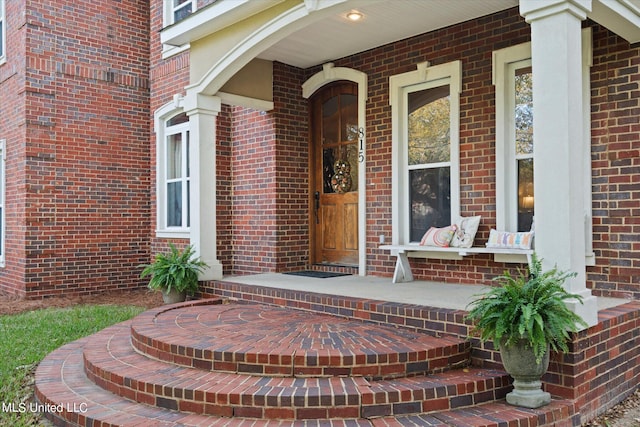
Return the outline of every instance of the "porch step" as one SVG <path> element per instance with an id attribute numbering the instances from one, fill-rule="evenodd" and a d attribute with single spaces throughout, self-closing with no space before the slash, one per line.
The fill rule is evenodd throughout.
<path id="1" fill-rule="evenodd" d="M 348 347 L 360 348 L 358 336 L 374 348 L 392 347 L 394 334 L 398 330 L 398 350 L 409 354 L 416 349 L 410 341 L 411 333 L 384 326 L 350 322 L 330 316 L 300 313 L 252 304 L 222 304 L 212 301 L 188 303 L 152 310 L 131 321 L 115 325 L 91 336 L 66 345 L 48 355 L 40 364 L 36 373 L 36 397 L 45 410 L 46 416 L 58 425 L 101 426 L 149 425 L 160 426 L 350 426 L 421 426 L 576 425 L 576 415 L 571 402 L 557 401 L 538 410 L 523 410 L 505 404 L 502 399 L 510 388 L 510 380 L 504 372 L 464 366 L 446 370 L 440 366 L 428 375 L 403 372 L 401 376 L 382 378 L 371 375 L 300 377 L 214 371 L 186 365 L 204 356 L 204 348 L 198 348 L 194 337 L 215 336 L 217 350 L 211 350 L 211 361 L 219 353 L 223 360 L 237 360 L 238 366 L 244 357 L 258 357 L 269 345 L 274 349 L 270 354 L 283 366 L 279 342 L 283 342 L 282 350 L 288 355 L 295 347 L 290 333 L 298 331 L 305 362 L 311 361 L 312 348 L 323 349 L 324 330 L 308 325 L 337 325 L 329 348 L 342 357 L 322 365 L 335 370 L 345 359 L 351 375 L 360 364 L 351 362 L 347 354 L 356 359 L 357 351 L 347 352 Z M 151 357 L 154 348 L 158 355 L 186 356 L 182 364 Z M 443 342 L 444 348 L 455 348 L 468 355 L 467 347 L 447 337 Z M 373 353 L 384 366 L 386 359 L 402 358 L 381 350 Z M 132 332 L 148 347 L 142 352 L 133 347 Z M 227 322 L 236 322 L 238 334 L 224 326 Z M 415 342 L 432 345 L 435 341 L 417 338 Z M 348 331 L 353 331 L 352 341 L 345 340 Z M 373 332 L 381 339 L 374 340 L 366 335 Z M 254 326 L 263 333 L 249 333 Z M 289 325 L 282 322 L 291 313 Z M 434 350 L 436 355 L 450 350 Z M 272 321 L 272 330 L 265 327 Z M 314 339 L 302 339 L 307 334 Z"/>
<path id="2" fill-rule="evenodd" d="M 454 370 L 431 375 L 373 381 L 360 376 L 305 378 L 259 376 L 220 372 L 208 372 L 151 359 L 136 352 L 130 345 L 128 325 L 112 326 L 93 336 L 84 346 L 84 365 L 87 376 L 102 388 L 135 401 L 172 409 L 187 410 L 197 413 L 224 416 L 248 416 L 258 418 L 284 418 L 299 419 L 332 418 L 335 414 L 352 417 L 365 417 L 417 413 L 467 406 L 503 398 L 511 387 L 508 375 L 502 371 L 479 369 Z"/>
<path id="3" fill-rule="evenodd" d="M 114 394 L 98 386 L 86 377 L 82 369 L 82 352 L 87 339 L 82 339 L 56 350 L 39 365 L 36 375 L 36 396 L 39 402 L 47 407 L 46 416 L 58 426 L 94 426 L 98 425 L 121 426 L 155 426 L 159 427 L 180 426 L 238 426 L 285 427 L 290 426 L 321 427 L 391 427 L 422 426 L 447 427 L 456 426 L 461 427 L 517 425 L 544 426 L 574 426 L 580 424 L 570 421 L 577 416 L 570 402 L 554 399 L 551 404 L 536 410 L 515 408 L 500 401 L 467 408 L 423 414 L 365 419 L 340 418 L 316 420 L 305 420 L 303 425 L 299 420 L 257 420 L 253 418 L 230 418 L 176 411 L 134 402 Z"/>
<path id="4" fill-rule="evenodd" d="M 170 308 L 160 308 L 146 312 L 134 319 L 131 329 L 131 342 L 137 350 L 154 358 L 180 365 L 207 370 L 267 376 L 303 377 L 360 376 L 373 379 L 405 377 L 439 372 L 469 364 L 470 343 L 458 339 L 445 337 L 438 338 L 406 330 L 386 328 L 375 325 L 328 315 L 314 314 L 298 310 L 253 304 L 223 304 L 221 299 L 207 299 Z"/>

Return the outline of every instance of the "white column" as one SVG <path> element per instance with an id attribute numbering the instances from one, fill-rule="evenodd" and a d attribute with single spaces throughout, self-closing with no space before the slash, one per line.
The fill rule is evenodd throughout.
<path id="1" fill-rule="evenodd" d="M 216 193 L 216 128 L 217 116 L 221 109 L 221 100 L 217 97 L 200 94 L 188 93 L 185 99 L 185 111 L 189 117 L 190 123 L 189 159 L 190 179 L 190 242 L 196 252 L 210 267 L 200 276 L 200 280 L 210 280 L 221 279 L 223 275 L 222 265 L 217 258 Z"/>
<path id="2" fill-rule="evenodd" d="M 560 270 L 576 272 L 577 276 L 564 285 L 568 291 L 582 296 L 584 304 L 574 303 L 570 304 L 571 309 L 578 314 L 591 326 L 597 324 L 597 301 L 586 286 L 584 202 L 583 128 L 581 22 L 591 7 L 591 0 L 520 0 L 520 12 L 531 26 L 534 124 L 534 167 L 536 251 L 543 260 L 543 267 L 547 269 L 557 265 Z"/>

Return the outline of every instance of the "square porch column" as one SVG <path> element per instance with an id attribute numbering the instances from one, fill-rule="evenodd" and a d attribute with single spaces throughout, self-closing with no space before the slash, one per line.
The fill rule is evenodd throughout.
<path id="1" fill-rule="evenodd" d="M 216 194 L 216 128 L 217 116 L 221 109 L 221 100 L 217 97 L 200 94 L 188 93 L 185 99 L 184 108 L 190 122 L 189 160 L 190 176 L 190 242 L 201 259 L 210 266 L 199 276 L 199 280 L 212 280 L 221 279 L 223 275 L 222 263 L 217 259 Z"/>
<path id="2" fill-rule="evenodd" d="M 579 315 L 591 326 L 597 324 L 597 301 L 586 286 L 584 186 L 584 170 L 582 64 L 581 22 L 591 9 L 591 0 L 520 0 L 520 13 L 531 26 L 532 66 L 533 73 L 534 143 L 534 167 L 536 252 L 543 261 L 543 268 L 548 269 L 556 265 L 560 270 L 574 272 L 578 274 L 564 285 L 568 291 L 583 296 L 583 305 L 577 302 L 569 304 L 570 308 Z"/>

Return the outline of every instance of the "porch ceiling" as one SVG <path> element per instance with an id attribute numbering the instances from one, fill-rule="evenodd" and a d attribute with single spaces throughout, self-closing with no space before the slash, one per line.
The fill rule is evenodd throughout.
<path id="1" fill-rule="evenodd" d="M 301 68 L 306 68 L 370 49 L 382 45 L 507 9 L 518 5 L 518 0 L 401 0 L 376 0 L 365 2 L 358 2 L 356 8 L 352 2 L 345 2 L 345 8 L 336 12 L 326 19 L 314 23 L 278 42 L 257 56 L 262 59 L 281 62 Z M 355 23 L 347 19 L 346 14 L 354 10 L 360 12 L 364 17 Z"/>

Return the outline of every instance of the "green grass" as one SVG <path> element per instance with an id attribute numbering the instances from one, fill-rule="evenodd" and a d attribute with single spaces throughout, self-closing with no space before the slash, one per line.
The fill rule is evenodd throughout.
<path id="1" fill-rule="evenodd" d="M 0 316 L 0 404 L 17 406 L 33 398 L 33 373 L 37 365 L 48 353 L 69 342 L 94 333 L 111 325 L 131 318 L 143 311 L 142 307 L 95 305 L 93 306 L 79 306 L 61 309 L 45 309 L 14 315 Z M 33 414 L 28 411 L 21 413 L 3 411 L 0 405 L 0 425 L 15 426 L 27 426 L 42 425 L 38 414 Z"/>

